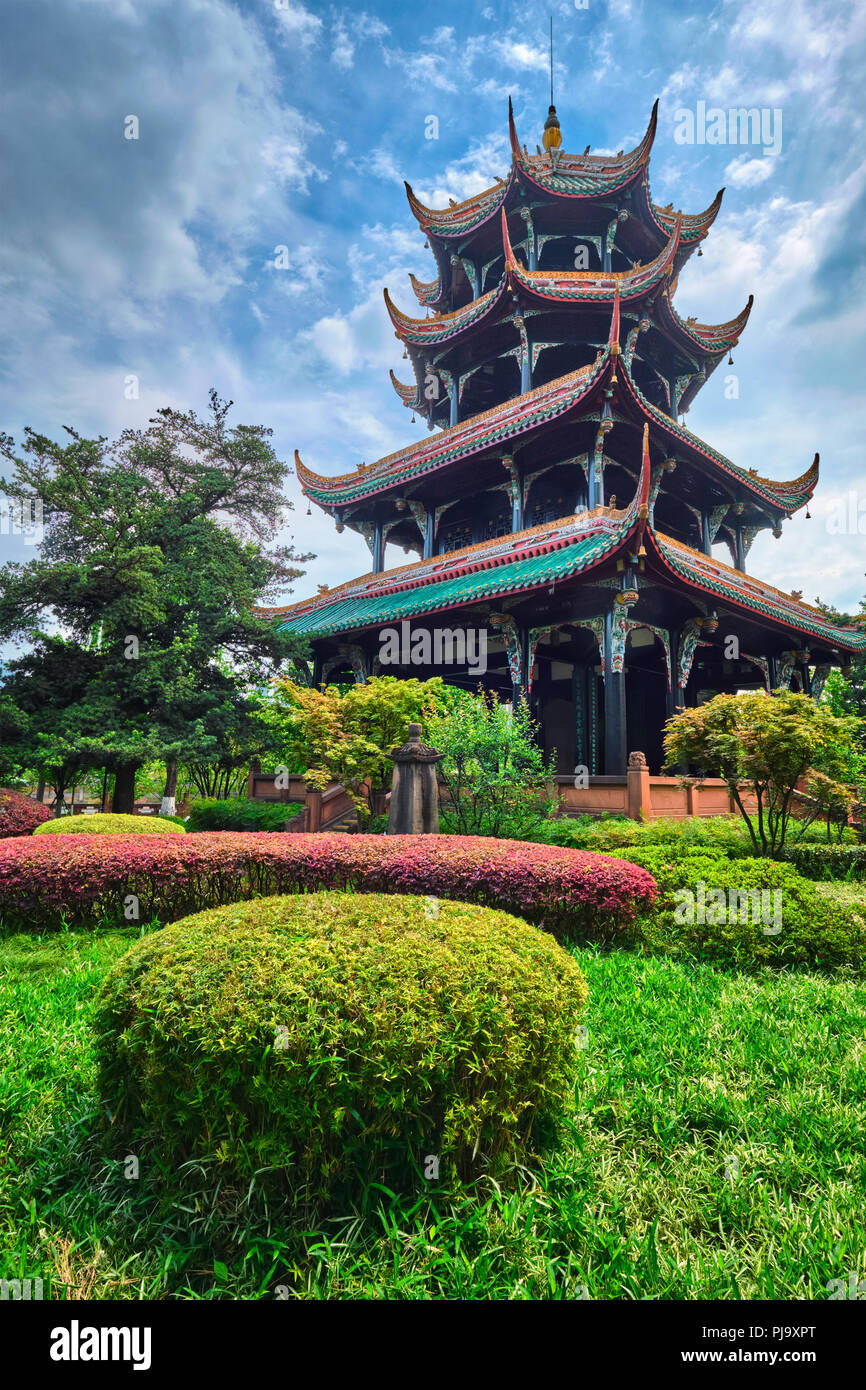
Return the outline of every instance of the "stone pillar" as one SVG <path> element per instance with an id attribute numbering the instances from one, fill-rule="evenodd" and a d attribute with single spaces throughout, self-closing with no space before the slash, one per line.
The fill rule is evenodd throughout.
<path id="1" fill-rule="evenodd" d="M 642 752 L 635 751 L 628 754 L 627 781 L 627 815 L 635 820 L 650 819 L 652 815 L 649 771 L 645 756 Z"/>
<path id="2" fill-rule="evenodd" d="M 393 750 L 391 756 L 394 764 L 387 834 L 437 834 L 439 829 L 439 810 L 436 765 L 444 756 L 435 749 L 420 742 L 421 724 L 411 723 L 408 730 L 409 738 L 407 744 Z"/>

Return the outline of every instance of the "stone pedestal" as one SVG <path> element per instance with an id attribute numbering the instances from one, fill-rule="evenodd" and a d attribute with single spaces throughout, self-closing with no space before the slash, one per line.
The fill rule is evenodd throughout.
<path id="1" fill-rule="evenodd" d="M 444 757 L 436 749 L 421 743 L 421 724 L 409 724 L 409 741 L 401 747 L 392 750 L 391 757 L 394 764 L 387 834 L 405 834 L 438 833 L 439 825 L 438 785 L 436 765 Z"/>

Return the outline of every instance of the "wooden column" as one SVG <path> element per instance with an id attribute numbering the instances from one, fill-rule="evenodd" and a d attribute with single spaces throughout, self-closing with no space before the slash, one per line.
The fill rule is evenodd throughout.
<path id="1" fill-rule="evenodd" d="M 314 833 L 318 831 L 321 825 L 322 807 L 322 791 L 310 788 L 306 793 L 305 802 L 308 819 L 308 832 Z"/>
<path id="2" fill-rule="evenodd" d="M 572 679 L 574 712 L 575 750 L 575 764 L 589 767 L 588 738 L 586 668 L 580 664 L 575 664 Z"/>
<path id="3" fill-rule="evenodd" d="M 425 560 L 432 558 L 434 549 L 435 508 L 431 506 L 426 506 L 426 513 L 423 556 Z"/>
<path id="4" fill-rule="evenodd" d="M 680 633 L 679 628 L 671 628 L 669 634 L 671 673 L 671 681 L 667 692 L 666 705 L 667 718 L 674 717 L 676 704 L 681 702 L 678 698 L 677 674 Z"/>
<path id="5" fill-rule="evenodd" d="M 735 564 L 738 571 L 745 572 L 745 551 L 743 533 L 741 524 L 737 523 L 735 527 L 735 547 L 736 557 Z"/>
<path id="6" fill-rule="evenodd" d="M 521 358 L 521 395 L 529 392 L 532 388 L 531 359 L 531 346 L 527 343 L 527 347 Z"/>
<path id="7" fill-rule="evenodd" d="M 374 524 L 373 555 L 373 561 L 372 565 L 373 573 L 381 573 L 384 567 L 383 563 L 384 547 L 383 526 L 381 520 L 376 520 Z"/>
<path id="8" fill-rule="evenodd" d="M 515 711 L 522 700 L 528 707 L 529 699 L 529 687 L 528 652 L 529 643 L 528 638 L 528 630 L 524 627 L 519 627 L 518 632 L 520 647 L 520 666 L 521 678 L 520 682 L 512 682 L 512 704 Z"/>
<path id="9" fill-rule="evenodd" d="M 508 470 L 512 485 L 512 533 L 524 530 L 523 484 L 520 472 L 515 463 L 513 455 L 505 455 L 502 462 Z"/>
<path id="10" fill-rule="evenodd" d="M 705 508 L 701 508 L 701 545 L 704 554 L 711 555 L 712 551 L 709 528 L 709 514 Z"/>
<path id="11" fill-rule="evenodd" d="M 620 775 L 626 773 L 627 761 L 625 673 L 625 671 L 614 672 L 612 667 L 613 655 L 613 613 L 609 609 L 605 615 L 605 690 L 604 694 L 605 708 L 605 775 Z"/>

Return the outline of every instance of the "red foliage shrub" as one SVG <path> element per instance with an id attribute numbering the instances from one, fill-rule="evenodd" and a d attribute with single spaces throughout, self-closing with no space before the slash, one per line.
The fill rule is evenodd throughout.
<path id="1" fill-rule="evenodd" d="M 51 813 L 47 806 L 15 790 L 0 788 L 0 839 L 5 838 L 30 835 L 36 827 L 50 819 Z"/>
<path id="2" fill-rule="evenodd" d="M 515 841 L 455 836 L 375 836 L 215 833 L 192 836 L 67 837 L 41 836 L 0 844 L 0 919 L 18 925 L 44 927 L 125 919 L 172 921 L 197 910 L 262 895 L 328 889 L 424 895 L 466 901 L 508 910 L 557 934 L 577 932 L 603 936 L 622 929 L 655 898 L 655 882 L 647 870 L 606 855 Z"/>

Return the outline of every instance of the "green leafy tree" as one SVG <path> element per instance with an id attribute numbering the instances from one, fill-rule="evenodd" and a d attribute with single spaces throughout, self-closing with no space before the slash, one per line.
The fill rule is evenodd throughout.
<path id="1" fill-rule="evenodd" d="M 0 436 L 0 451 L 13 467 L 0 486 L 8 494 L 41 500 L 47 528 L 38 556 L 26 563 L 6 565 L 0 575 L 0 639 L 22 638 L 30 649 L 13 663 L 1 693 L 6 705 L 4 731 L 25 761 L 67 777 L 75 763 L 110 769 L 114 777 L 114 810 L 132 810 L 137 768 L 155 758 L 166 764 L 166 810 L 170 810 L 178 766 L 225 762 L 230 741 L 245 747 L 259 708 L 249 691 L 291 656 L 303 654 L 304 646 L 254 609 L 273 598 L 301 573 L 296 564 L 308 558 L 275 541 L 288 509 L 281 490 L 289 469 L 276 458 L 263 426 L 228 426 L 229 403 L 212 392 L 208 417 L 200 420 L 194 412 L 160 411 L 144 431 L 126 431 L 117 442 L 85 440 L 71 430 L 65 446 L 28 430 L 20 453 L 8 437 Z M 60 686 L 55 686 L 58 634 L 72 666 Z M 34 679 L 45 698 L 39 710 L 22 687 Z"/>
<path id="2" fill-rule="evenodd" d="M 694 767 L 704 774 L 722 775 L 749 831 L 756 854 L 774 856 L 782 850 L 790 827 L 798 783 L 808 778 L 823 811 L 837 818 L 846 798 L 846 784 L 852 772 L 851 745 L 856 742 L 859 720 L 850 716 L 838 717 L 806 695 L 780 690 L 769 696 L 762 693 L 724 694 L 674 716 L 666 725 L 665 748 L 669 765 Z M 754 799 L 755 809 L 749 811 L 745 801 Z"/>
<path id="3" fill-rule="evenodd" d="M 323 788 L 333 782 L 341 784 L 351 795 L 363 824 L 371 811 L 368 788 L 374 793 L 390 787 L 393 767 L 389 754 L 392 748 L 406 742 L 410 722 L 426 722 L 443 702 L 443 686 L 440 677 L 425 682 L 380 676 L 344 690 L 333 684 L 321 690 L 286 679 L 277 683 L 275 726 L 288 757 L 297 763 L 304 763 L 304 775 L 313 786 Z"/>
<path id="4" fill-rule="evenodd" d="M 520 838 L 534 835 L 554 809 L 555 801 L 550 791 L 554 776 L 554 761 L 547 762 L 537 742 L 537 727 L 523 702 L 513 709 L 498 702 L 495 693 L 480 689 L 477 695 L 449 687 L 448 708 L 427 722 L 426 738 L 445 756 L 438 769 L 448 797 L 443 812 L 443 826 L 461 834 Z"/>

